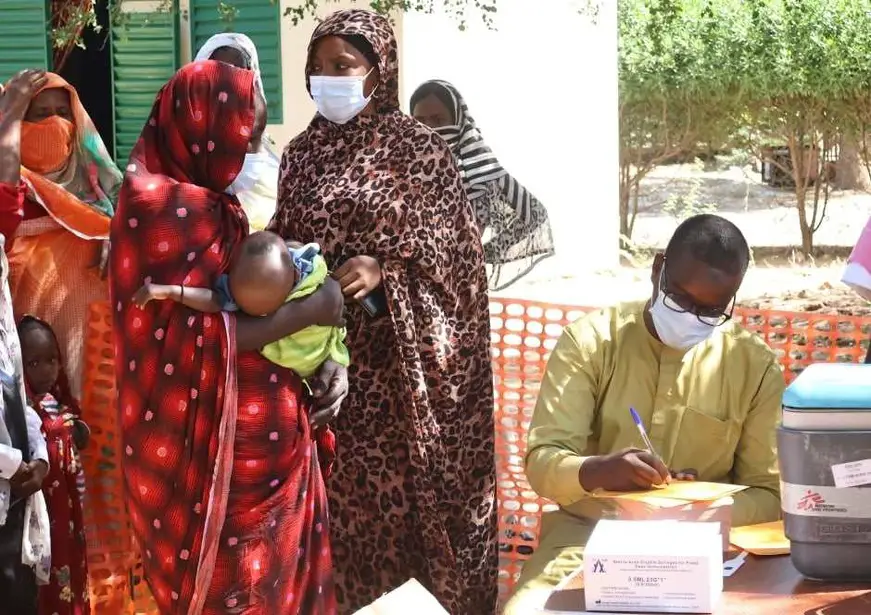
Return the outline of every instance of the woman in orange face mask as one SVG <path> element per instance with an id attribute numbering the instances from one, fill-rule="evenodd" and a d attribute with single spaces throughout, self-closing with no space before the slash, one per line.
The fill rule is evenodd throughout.
<path id="1" fill-rule="evenodd" d="M 0 231 L 6 238 L 6 248 L 10 265 L 10 287 L 16 314 L 32 314 L 51 324 L 57 334 L 65 362 L 69 369 L 72 394 L 81 397 L 83 352 L 89 305 L 108 300 L 108 289 L 101 272 L 108 253 L 109 225 L 122 176 L 112 160 L 73 88 L 56 74 L 26 69 L 9 81 L 0 94 Z"/>

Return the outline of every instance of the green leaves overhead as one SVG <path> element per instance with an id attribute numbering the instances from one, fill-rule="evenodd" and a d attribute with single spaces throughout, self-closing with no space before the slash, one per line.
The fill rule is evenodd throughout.
<path id="1" fill-rule="evenodd" d="M 619 65 L 622 100 L 628 102 L 675 96 L 698 98 L 714 104 L 721 98 L 731 99 L 739 95 L 745 102 L 794 97 L 810 97 L 828 100 L 871 88 L 871 0 L 619 0 L 620 59 Z"/>
<path id="2" fill-rule="evenodd" d="M 618 0 L 621 176 L 620 195 L 621 234 L 630 236 L 635 218 L 640 183 L 654 167 L 706 150 L 737 147 L 765 156 L 766 146 L 788 147 L 790 163 L 780 169 L 792 175 L 804 254 L 812 253 L 813 234 L 825 217 L 828 189 L 829 174 L 826 158 L 844 142 L 858 144 L 858 153 L 867 166 L 871 158 L 867 145 L 871 129 L 871 0 Z"/>

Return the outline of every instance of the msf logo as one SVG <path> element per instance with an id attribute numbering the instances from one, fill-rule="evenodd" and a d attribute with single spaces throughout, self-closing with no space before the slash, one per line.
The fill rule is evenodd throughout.
<path id="1" fill-rule="evenodd" d="M 596 560 L 593 565 L 592 572 L 595 574 L 601 574 L 606 572 L 603 564 L 601 560 Z"/>
<path id="2" fill-rule="evenodd" d="M 805 511 L 811 511 L 815 509 L 819 506 L 825 504 L 825 499 L 819 494 L 808 490 L 806 494 L 801 498 L 797 505 L 797 509 Z"/>

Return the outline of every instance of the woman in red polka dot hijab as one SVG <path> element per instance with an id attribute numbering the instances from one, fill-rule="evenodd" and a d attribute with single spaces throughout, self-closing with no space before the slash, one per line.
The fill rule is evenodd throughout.
<path id="1" fill-rule="evenodd" d="M 174 302 L 151 302 L 141 309 L 130 301 L 137 288 L 152 280 L 183 286 L 212 287 L 231 262 L 236 247 L 248 232 L 248 222 L 236 198 L 225 193 L 240 169 L 265 107 L 254 86 L 254 73 L 210 60 L 185 66 L 160 92 L 132 155 L 111 230 L 112 254 L 110 277 L 115 316 L 116 370 L 127 503 L 149 585 L 162 614 L 243 613 L 254 615 L 323 615 L 335 613 L 325 489 L 309 417 L 309 398 L 303 396 L 299 377 L 261 357 L 259 347 L 313 324 L 340 325 L 342 305 L 341 292 L 332 280 L 309 299 L 287 304 L 270 316 L 258 319 L 239 314 L 204 315 Z M 348 392 L 345 370 L 327 362 L 314 381 L 315 405 L 332 412 Z"/>

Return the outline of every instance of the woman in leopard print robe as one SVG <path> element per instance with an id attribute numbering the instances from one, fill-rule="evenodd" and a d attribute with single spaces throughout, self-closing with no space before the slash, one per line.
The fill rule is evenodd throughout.
<path id="1" fill-rule="evenodd" d="M 289 239 L 318 243 L 340 279 L 366 280 L 364 263 L 374 264 L 374 284 L 351 283 L 345 293 L 358 299 L 369 293 L 381 296 L 386 307 L 381 316 L 370 316 L 357 301 L 347 302 L 348 344 L 351 352 L 350 393 L 335 426 L 338 438 L 338 458 L 333 477 L 328 481 L 337 590 L 341 613 L 351 613 L 413 577 L 422 582 L 453 615 L 493 615 L 497 599 L 497 544 L 492 373 L 490 363 L 487 285 L 481 242 L 456 163 L 445 141 L 399 110 L 397 42 L 387 20 L 366 10 L 335 12 L 313 32 L 305 76 L 367 76 L 365 95 L 371 99 L 362 113 L 341 125 L 317 115 L 306 130 L 287 145 L 280 174 L 279 205 L 270 229 Z M 333 47 L 345 52 L 325 58 Z"/>

